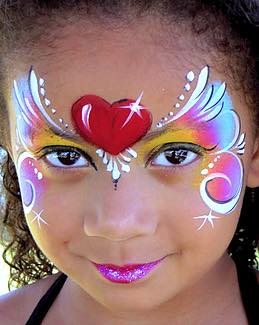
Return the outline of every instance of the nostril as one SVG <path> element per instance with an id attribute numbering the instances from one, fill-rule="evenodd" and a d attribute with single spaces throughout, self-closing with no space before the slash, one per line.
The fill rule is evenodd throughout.
<path id="1" fill-rule="evenodd" d="M 135 215 L 130 215 L 127 217 L 116 217 L 114 216 L 109 218 L 106 214 L 105 218 L 91 217 L 85 218 L 84 225 L 84 231 L 87 236 L 92 237 L 99 237 L 114 241 L 123 241 L 140 236 L 152 235 L 156 232 L 157 224 L 154 219 L 143 218 L 139 218 Z"/>

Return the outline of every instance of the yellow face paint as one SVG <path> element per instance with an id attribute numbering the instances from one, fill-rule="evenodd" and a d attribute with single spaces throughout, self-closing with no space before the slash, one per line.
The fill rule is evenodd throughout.
<path id="1" fill-rule="evenodd" d="M 65 138 L 63 138 L 61 134 L 60 136 L 55 134 L 50 130 L 49 132 L 41 132 L 35 136 L 34 143 L 33 141 L 33 146 L 30 148 L 32 153 L 38 154 L 43 147 L 54 146 L 65 146 L 74 147 L 86 152 L 90 154 L 95 152 L 96 148 L 92 145 L 82 140 L 81 141 Z"/>
<path id="2" fill-rule="evenodd" d="M 143 141 L 139 142 L 137 152 L 138 150 L 138 159 L 139 163 L 143 164 L 147 159 L 150 154 L 154 149 L 163 145 L 163 144 L 170 143 L 191 143 L 196 144 L 202 146 L 201 144 L 197 143 L 197 137 L 195 137 L 196 130 L 190 129 L 167 129 L 166 131 L 160 134 L 157 134 L 155 137 L 148 140 L 148 137 L 144 138 L 144 144 Z"/>

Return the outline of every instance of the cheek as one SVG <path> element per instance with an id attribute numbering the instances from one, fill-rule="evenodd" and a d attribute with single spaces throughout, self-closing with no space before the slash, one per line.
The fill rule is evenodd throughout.
<path id="1" fill-rule="evenodd" d="M 80 216 L 84 214 L 80 212 L 84 204 L 80 201 L 82 190 L 77 185 L 70 182 L 64 182 L 60 183 L 55 180 L 51 180 L 46 174 L 40 164 L 31 154 L 24 152 L 19 157 L 17 163 L 17 171 L 23 206 L 24 211 L 27 223 L 34 238 L 39 247 L 44 249 L 45 245 L 51 247 L 52 243 L 64 242 L 69 239 L 72 235 L 80 226 Z"/>
<path id="2" fill-rule="evenodd" d="M 45 217 L 49 224 L 48 235 L 58 242 L 65 242 L 77 234 L 79 234 L 82 229 L 83 220 L 86 212 L 86 193 L 85 184 L 87 184 L 86 179 L 82 178 L 81 182 L 76 182 L 72 180 L 68 181 L 58 181 L 47 177 L 48 190 L 42 198 L 41 204 L 44 207 Z"/>
<path id="3" fill-rule="evenodd" d="M 26 215 L 36 212 L 36 207 L 40 201 L 43 195 L 46 191 L 47 187 L 46 181 L 42 173 L 39 165 L 36 159 L 34 159 L 29 153 L 25 152 L 19 156 L 17 164 L 17 171 L 21 193 L 24 211 Z"/>
<path id="4" fill-rule="evenodd" d="M 218 155 L 211 155 L 207 160 L 207 165 L 203 168 L 201 172 L 202 178 L 200 190 L 202 198 L 207 205 L 212 210 L 221 214 L 227 214 L 231 212 L 236 206 L 239 200 L 242 188 L 243 182 L 243 166 L 241 161 L 236 155 L 231 152 L 225 152 Z"/>

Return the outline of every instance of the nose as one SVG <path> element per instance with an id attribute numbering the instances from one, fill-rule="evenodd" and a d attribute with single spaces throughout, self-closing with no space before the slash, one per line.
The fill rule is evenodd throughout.
<path id="1" fill-rule="evenodd" d="M 148 189 L 148 193 L 144 190 L 143 186 L 139 186 L 135 183 L 129 184 L 126 182 L 121 182 L 117 191 L 114 191 L 111 182 L 109 182 L 109 192 L 106 187 L 101 190 L 98 189 L 98 200 L 94 199 L 91 204 L 91 212 L 86 212 L 84 220 L 84 231 L 87 236 L 94 236 L 116 241 L 122 241 L 139 236 L 151 235 L 155 233 L 158 225 L 158 214 L 154 203 L 156 202 L 154 196 L 152 199 L 152 190 Z"/>

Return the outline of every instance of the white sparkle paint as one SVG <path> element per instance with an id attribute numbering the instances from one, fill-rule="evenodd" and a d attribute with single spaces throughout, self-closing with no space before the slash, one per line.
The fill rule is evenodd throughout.
<path id="1" fill-rule="evenodd" d="M 100 159 L 101 158 L 103 163 L 107 166 L 106 170 L 112 174 L 112 180 L 116 183 L 121 176 L 121 172 L 129 173 L 130 172 L 130 168 L 129 164 L 132 160 L 132 159 L 137 157 L 137 154 L 133 149 L 129 148 L 124 152 L 124 154 L 121 153 L 117 156 L 113 156 L 109 154 L 102 149 L 98 149 L 97 148 L 96 153 Z M 128 154 L 130 155 L 130 157 L 125 155 Z"/>
<path id="2" fill-rule="evenodd" d="M 184 90 L 188 92 L 189 90 L 190 92 L 191 87 L 192 86 L 188 83 L 184 86 Z"/>
<path id="3" fill-rule="evenodd" d="M 127 148 L 126 150 L 133 158 L 137 158 L 137 152 L 132 149 L 133 148 Z"/>
<path id="4" fill-rule="evenodd" d="M 142 109 L 146 109 L 140 105 L 139 105 L 142 99 L 144 91 L 143 93 L 143 90 L 137 99 L 134 103 L 131 103 L 127 106 L 121 106 L 120 108 L 130 109 L 130 113 L 121 128 L 123 128 L 131 119 L 135 112 L 139 117 L 143 118 L 142 117 L 141 112 Z"/>
<path id="5" fill-rule="evenodd" d="M 45 80 L 42 78 L 40 78 L 39 81 L 40 86 L 44 86 L 45 84 Z"/>
<path id="6" fill-rule="evenodd" d="M 43 223 L 47 225 L 49 224 L 41 217 L 41 216 L 44 210 L 41 210 L 38 214 L 36 211 L 32 210 L 32 212 L 33 212 L 35 216 L 33 220 L 31 221 L 32 223 L 37 220 L 38 225 L 41 230 L 41 223 Z"/>
<path id="7" fill-rule="evenodd" d="M 190 82 L 192 82 L 194 80 L 195 76 L 193 72 L 194 71 L 191 71 L 187 74 L 186 79 Z"/>
<path id="8" fill-rule="evenodd" d="M 211 224 L 212 228 L 214 228 L 214 224 L 213 220 L 215 219 L 219 219 L 221 217 L 214 216 L 212 215 L 212 211 L 211 209 L 208 215 L 198 216 L 193 218 L 196 219 L 204 219 L 203 222 L 198 229 L 199 230 L 201 230 L 207 221 L 208 222 Z"/>
<path id="9" fill-rule="evenodd" d="M 230 186 L 232 185 L 230 180 L 225 174 L 221 173 L 212 173 L 202 180 L 200 188 L 200 193 L 203 200 L 211 209 L 212 210 L 221 214 L 227 214 L 231 212 L 234 209 L 238 202 L 242 188 L 242 182 L 240 182 L 240 186 L 236 194 L 233 198 L 233 199 L 228 202 L 225 202 L 224 204 L 216 202 L 209 197 L 206 192 L 206 187 L 209 181 L 216 179 L 214 178 L 219 178 L 224 179 L 228 182 Z M 242 171 L 242 165 L 239 159 L 238 160 L 239 163 Z M 242 178 L 243 180 L 243 176 L 242 174 Z"/>
<path id="10" fill-rule="evenodd" d="M 40 171 L 37 176 L 38 178 L 38 180 L 42 180 L 43 179 L 43 175 Z"/>
<path id="11" fill-rule="evenodd" d="M 50 106 L 51 103 L 49 99 L 45 98 L 44 101 L 46 106 Z"/>
<path id="12" fill-rule="evenodd" d="M 45 96 L 46 92 L 44 88 L 40 88 L 40 92 L 42 96 Z"/>
<path id="13" fill-rule="evenodd" d="M 62 133 L 64 133 L 64 131 L 60 126 L 56 124 L 53 120 L 48 114 L 45 110 L 41 102 L 41 101 L 38 90 L 38 83 L 36 75 L 33 69 L 31 69 L 29 77 L 29 83 L 32 96 L 34 101 L 38 108 L 40 112 L 44 117 L 49 124 L 59 132 Z"/>

